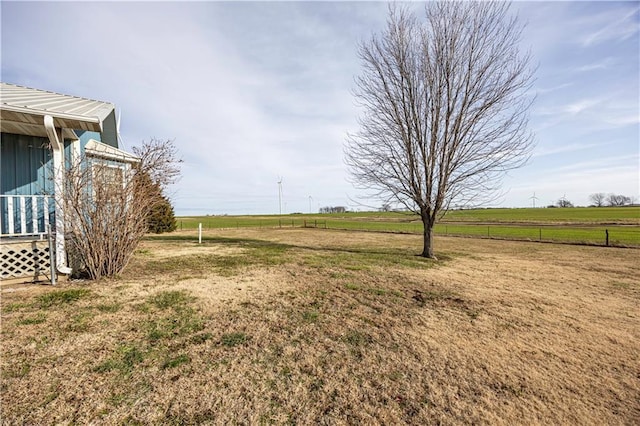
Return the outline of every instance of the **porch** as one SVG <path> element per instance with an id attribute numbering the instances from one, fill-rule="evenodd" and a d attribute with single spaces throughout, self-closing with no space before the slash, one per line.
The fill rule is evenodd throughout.
<path id="1" fill-rule="evenodd" d="M 49 230 L 54 220 L 54 202 L 52 197 L 47 195 L 0 195 L 0 280 L 5 284 L 9 282 L 31 282 L 43 280 L 50 281 L 53 273 L 51 259 L 51 255 L 54 250 L 53 238 L 49 234 Z"/>

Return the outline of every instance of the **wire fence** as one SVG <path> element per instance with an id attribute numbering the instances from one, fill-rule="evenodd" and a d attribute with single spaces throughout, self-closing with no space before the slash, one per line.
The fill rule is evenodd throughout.
<path id="1" fill-rule="evenodd" d="M 470 224 L 442 223 L 434 227 L 435 235 L 501 239 L 510 240 L 567 243 L 623 247 L 640 247 L 640 226 L 630 225 L 597 226 L 537 225 Z M 263 218 L 259 219 L 247 218 L 217 218 L 208 221 L 184 220 L 178 220 L 178 230 L 197 229 L 198 223 L 202 223 L 203 229 L 254 228 L 315 228 L 360 231 L 415 234 L 422 234 L 423 228 L 421 222 L 364 221 L 303 219 L 299 218 Z"/>

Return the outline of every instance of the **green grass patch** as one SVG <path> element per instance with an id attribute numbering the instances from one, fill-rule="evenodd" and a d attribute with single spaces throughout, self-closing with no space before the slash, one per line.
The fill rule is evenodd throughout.
<path id="1" fill-rule="evenodd" d="M 123 373 L 130 373 L 134 369 L 136 365 L 142 363 L 144 359 L 144 353 L 134 344 L 121 344 L 116 350 L 115 357 L 111 358 L 96 366 L 93 370 L 95 372 L 102 373 L 114 370 L 118 370 Z"/>
<path id="2" fill-rule="evenodd" d="M 149 298 L 149 303 L 159 309 L 164 310 L 170 308 L 177 310 L 182 309 L 195 299 L 185 291 L 163 291 L 154 295 Z"/>
<path id="3" fill-rule="evenodd" d="M 73 303 L 82 298 L 88 296 L 91 292 L 87 289 L 81 289 L 77 288 L 73 289 L 60 290 L 40 295 L 36 298 L 41 308 L 47 308 L 67 304 Z"/>
<path id="4" fill-rule="evenodd" d="M 356 291 L 361 289 L 362 288 L 360 285 L 352 283 L 345 283 L 345 285 L 344 285 L 346 289 Z"/>
<path id="5" fill-rule="evenodd" d="M 1 308 L 2 312 L 5 313 L 9 313 L 23 309 L 29 306 L 28 304 L 24 303 L 16 302 L 18 303 L 12 303 L 4 304 Z"/>
<path id="6" fill-rule="evenodd" d="M 387 294 L 387 290 L 379 288 L 368 288 L 367 291 L 372 294 L 379 296 L 383 296 L 383 295 Z"/>
<path id="7" fill-rule="evenodd" d="M 242 332 L 235 332 L 233 333 L 229 333 L 223 334 L 220 341 L 222 345 L 229 347 L 237 346 L 243 344 L 249 340 L 249 336 Z"/>
<path id="8" fill-rule="evenodd" d="M 151 344 L 162 340 L 180 338 L 200 331 L 204 329 L 204 320 L 191 308 L 181 310 L 177 315 L 172 315 L 165 317 L 155 317 L 147 322 L 147 338 Z"/>
<path id="9" fill-rule="evenodd" d="M 7 367 L 3 367 L 2 372 L 2 379 L 14 378 L 18 378 L 16 379 L 22 378 L 28 375 L 31 370 L 31 365 L 27 362 L 19 362 L 19 363 L 11 365 Z"/>
<path id="10" fill-rule="evenodd" d="M 310 323 L 314 323 L 318 321 L 319 316 L 319 312 L 315 310 L 309 310 L 307 311 L 303 311 L 302 316 L 303 320 L 306 322 Z"/>
<path id="11" fill-rule="evenodd" d="M 96 309 L 101 312 L 108 313 L 114 313 L 119 311 L 122 307 L 122 305 L 118 303 L 114 303 L 112 304 L 102 304 L 96 305 Z"/>
<path id="12" fill-rule="evenodd" d="M 342 340 L 352 346 L 356 347 L 367 346 L 373 342 L 372 337 L 368 334 L 364 332 L 357 330 L 348 330 L 344 336 Z"/>
<path id="13" fill-rule="evenodd" d="M 18 326 L 19 325 L 27 325 L 40 324 L 45 322 L 46 320 L 46 316 L 44 313 L 40 312 L 35 315 L 36 316 L 31 316 L 25 317 L 17 321 Z"/>
<path id="14" fill-rule="evenodd" d="M 189 363 L 191 361 L 190 357 L 184 354 L 179 355 L 179 356 L 167 359 L 162 363 L 161 367 L 162 369 L 166 369 L 175 368 L 183 364 Z"/>
<path id="15" fill-rule="evenodd" d="M 286 261 L 284 254 L 290 247 L 280 244 L 256 240 L 231 239 L 219 238 L 207 238 L 205 242 L 219 243 L 241 248 L 241 252 L 227 255 L 207 254 L 182 255 L 169 258 L 145 262 L 144 273 L 149 274 L 158 274 L 171 273 L 184 276 L 186 274 L 199 277 L 205 276 L 207 272 L 213 272 L 225 276 L 235 276 L 244 268 L 256 265 L 260 266 L 279 265 Z M 147 237 L 150 239 L 168 241 L 184 241 L 188 239 L 183 236 L 169 235 L 162 237 Z"/>
<path id="16" fill-rule="evenodd" d="M 71 316 L 70 321 L 66 324 L 65 329 L 72 332 L 85 332 L 89 330 L 90 326 L 90 320 L 94 318 L 94 313 L 89 311 L 83 311 L 74 314 Z"/>

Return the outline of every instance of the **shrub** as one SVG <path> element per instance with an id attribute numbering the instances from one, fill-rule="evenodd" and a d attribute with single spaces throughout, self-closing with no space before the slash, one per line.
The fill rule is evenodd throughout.
<path id="1" fill-rule="evenodd" d="M 175 230 L 177 226 L 173 207 L 168 199 L 164 196 L 160 195 L 161 200 L 154 206 L 147 220 L 148 232 L 159 234 L 166 232 L 171 232 Z"/>

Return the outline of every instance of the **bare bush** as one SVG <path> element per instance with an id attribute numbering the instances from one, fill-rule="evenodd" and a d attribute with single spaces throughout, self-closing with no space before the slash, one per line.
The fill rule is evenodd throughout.
<path id="1" fill-rule="evenodd" d="M 140 158 L 139 162 L 120 162 L 105 158 L 86 157 L 74 162 L 65 172 L 63 196 L 65 227 L 69 248 L 91 279 L 114 276 L 120 273 L 128 263 L 135 249 L 147 230 L 147 219 L 157 205 L 163 202 L 162 191 L 178 177 L 179 173 L 177 154 L 173 141 L 152 139 L 133 151 Z"/>
<path id="2" fill-rule="evenodd" d="M 406 8 L 391 7 L 386 29 L 358 47 L 364 72 L 356 79 L 355 96 L 365 111 L 359 121 L 361 131 L 349 137 L 345 151 L 355 184 L 387 203 L 400 203 L 421 216 L 424 227 L 423 256 L 433 257 L 433 228 L 439 215 L 453 203 L 466 206 L 477 205 L 492 198 L 504 173 L 526 163 L 532 144 L 532 135 L 527 131 L 528 115 L 531 99 L 526 96 L 533 82 L 529 55 L 519 53 L 521 27 L 516 19 L 508 16 L 509 4 L 493 2 L 429 2 L 425 7 L 425 18 L 422 22 Z"/>

